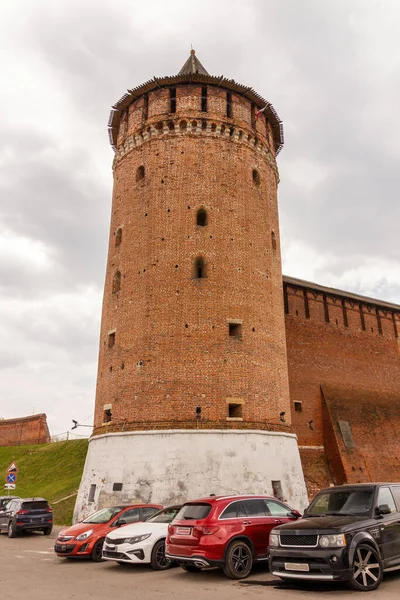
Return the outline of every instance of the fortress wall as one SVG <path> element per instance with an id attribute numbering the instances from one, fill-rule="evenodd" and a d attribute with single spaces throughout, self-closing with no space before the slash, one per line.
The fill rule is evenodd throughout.
<path id="1" fill-rule="evenodd" d="M 42 444 L 50 442 L 50 435 L 47 423 L 47 418 L 45 414 L 39 414 L 21 418 L 0 420 L 0 446 L 12 446 L 21 445 Z"/>

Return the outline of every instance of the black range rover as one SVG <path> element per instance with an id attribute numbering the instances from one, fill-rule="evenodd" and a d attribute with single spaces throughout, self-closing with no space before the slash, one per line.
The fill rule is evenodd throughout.
<path id="1" fill-rule="evenodd" d="M 365 484 L 343 485 L 322 490 L 314 499 L 304 513 L 304 519 L 278 526 L 271 531 L 269 544 L 270 548 L 269 564 L 271 573 L 283 579 L 300 580 L 344 581 L 354 589 L 364 591 L 376 589 L 381 583 L 383 572 L 400 569 L 400 483 Z"/>

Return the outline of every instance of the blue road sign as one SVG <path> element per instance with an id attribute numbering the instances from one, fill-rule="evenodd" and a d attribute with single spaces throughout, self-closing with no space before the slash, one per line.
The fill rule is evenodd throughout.
<path id="1" fill-rule="evenodd" d="M 17 479 L 17 477 L 16 473 L 8 473 L 6 476 L 6 482 L 11 484 L 16 483 Z"/>

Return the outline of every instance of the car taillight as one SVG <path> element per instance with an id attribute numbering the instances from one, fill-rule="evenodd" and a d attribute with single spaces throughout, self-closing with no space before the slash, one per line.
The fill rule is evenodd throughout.
<path id="1" fill-rule="evenodd" d="M 53 511 L 54 510 L 50 507 L 49 506 L 46 510 L 46 512 L 52 513 Z"/>
<path id="2" fill-rule="evenodd" d="M 174 533 L 175 529 L 175 527 L 174 526 L 170 524 L 169 526 L 168 524 L 168 534 L 171 535 Z"/>
<path id="3" fill-rule="evenodd" d="M 219 529 L 219 527 L 215 526 L 214 527 L 210 526 L 202 526 L 198 527 L 194 527 L 194 535 L 197 531 L 200 535 L 211 535 L 216 533 Z"/>
<path id="4" fill-rule="evenodd" d="M 30 512 L 27 510 L 20 510 L 15 514 L 20 515 L 27 514 Z"/>

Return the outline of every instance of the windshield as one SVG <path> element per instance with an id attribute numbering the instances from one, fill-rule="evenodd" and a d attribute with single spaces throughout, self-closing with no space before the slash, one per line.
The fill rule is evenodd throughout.
<path id="1" fill-rule="evenodd" d="M 106 523 L 118 514 L 122 509 L 121 507 L 109 507 L 96 512 L 83 521 L 83 523 L 87 523 L 100 524 Z"/>
<path id="2" fill-rule="evenodd" d="M 371 510 L 373 497 L 373 488 L 365 488 L 361 490 L 357 489 L 349 490 L 340 490 L 324 491 L 316 496 L 304 513 L 304 517 L 332 515 L 345 516 L 343 515 L 360 516 L 369 514 Z"/>
<path id="3" fill-rule="evenodd" d="M 178 507 L 174 507 L 168 508 L 161 510 L 147 520 L 146 522 L 161 523 L 169 523 L 173 520 L 180 509 L 179 505 Z"/>
<path id="4" fill-rule="evenodd" d="M 200 520 L 206 518 L 210 512 L 211 508 L 211 505 L 206 503 L 194 503 L 192 504 L 187 504 L 182 507 L 178 513 L 176 517 L 176 521 L 183 520 Z"/>

